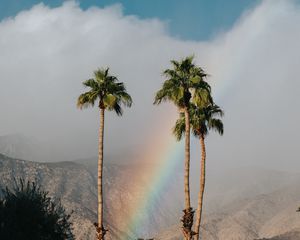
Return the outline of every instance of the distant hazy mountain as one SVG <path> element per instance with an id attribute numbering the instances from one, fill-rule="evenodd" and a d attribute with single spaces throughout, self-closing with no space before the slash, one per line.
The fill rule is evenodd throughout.
<path id="1" fill-rule="evenodd" d="M 260 239 L 258 240 L 299 240 L 300 238 L 300 232 L 290 232 L 285 234 L 284 234 L 270 238 L 266 238 Z"/>
<path id="2" fill-rule="evenodd" d="M 51 146 L 45 143 L 41 144 L 39 141 L 34 138 L 26 136 L 19 134 L 13 134 L 11 135 L 0 136 L 0 153 L 5 154 L 5 155 L 13 158 L 22 159 L 40 162 L 48 162 L 52 161 L 52 162 L 65 160 L 66 158 L 55 149 Z"/>
<path id="3" fill-rule="evenodd" d="M 26 137 L 22 135 L 16 134 L 12 135 L 10 135 L 0 136 L 0 153 L 4 154 L 13 158 L 17 158 L 28 159 L 32 160 L 37 157 L 36 150 L 38 149 L 38 145 L 36 141 L 34 139 Z"/>
<path id="4" fill-rule="evenodd" d="M 205 240 L 238 240 L 269 239 L 284 240 L 289 239 L 298 240 L 300 228 L 300 214 L 296 210 L 300 204 L 300 174 L 293 174 L 289 173 L 259 169 L 240 169 L 233 172 L 229 172 L 219 179 L 219 187 L 210 185 L 206 192 L 205 207 L 209 209 L 204 216 L 204 224 L 202 229 Z M 157 239 L 170 240 L 177 240 L 181 239 L 181 233 L 178 226 L 174 226 L 164 231 L 157 235 Z"/>
<path id="5" fill-rule="evenodd" d="M 88 170 L 86 166 L 72 162 L 42 163 L 13 159 L 0 154 L 0 186 L 11 186 L 14 178 L 23 178 L 35 181 L 39 183 L 53 196 L 61 198 L 63 204 L 67 210 L 74 211 L 72 219 L 74 223 L 74 232 L 78 239 L 87 240 L 94 239 L 95 234 L 93 224 L 96 220 L 97 202 L 96 175 Z M 144 189 L 143 179 L 139 182 L 133 181 L 133 176 L 138 170 L 140 166 L 132 165 L 127 165 L 107 164 L 104 168 L 104 172 L 105 178 L 104 183 L 105 199 L 105 211 L 106 219 L 109 224 L 109 239 L 117 240 L 120 239 L 135 239 L 141 235 L 146 236 L 157 229 L 161 230 L 170 226 L 169 219 L 173 219 L 173 213 L 172 208 L 178 210 L 178 207 L 171 207 L 179 201 L 174 196 L 171 201 L 161 196 L 159 205 L 153 206 L 153 210 L 148 213 L 149 221 L 138 229 L 127 229 L 128 217 L 132 212 L 128 207 L 128 203 L 134 199 L 140 199 L 144 198 Z"/>
<path id="6" fill-rule="evenodd" d="M 75 159 L 71 156 L 76 154 L 73 153 L 71 155 L 69 150 L 64 149 L 64 146 L 59 145 L 59 141 L 56 143 L 51 142 L 46 139 L 42 140 L 20 134 L 14 134 L 8 135 L 0 136 L 0 153 L 13 158 L 22 159 L 38 162 L 47 162 L 70 161 Z"/>
<path id="7" fill-rule="evenodd" d="M 295 212 L 300 204 L 300 174 L 292 174 L 284 172 L 266 170 L 255 168 L 251 169 L 238 169 L 225 173 L 217 178 L 213 176 L 209 177 L 205 200 L 206 211 L 204 217 L 204 240 L 246 240 L 263 239 L 282 240 L 299 239 L 300 225 L 300 213 Z M 137 229 L 133 228 L 129 230 L 125 227 L 128 223 L 131 212 L 128 207 L 133 200 L 141 200 L 144 196 L 145 183 L 142 179 L 135 181 L 134 175 L 139 171 L 141 166 L 133 164 L 127 165 L 112 164 L 106 163 L 104 170 L 105 180 L 105 212 L 110 231 L 110 239 L 116 240 L 135 239 L 139 237 L 147 237 L 156 236 L 156 239 L 169 240 L 182 240 L 178 225 L 178 221 L 181 214 L 182 204 L 182 196 L 181 179 L 173 180 L 169 188 L 165 190 L 149 208 L 145 216 L 146 222 Z M 10 186 L 14 177 L 35 180 L 41 184 L 51 195 L 61 198 L 63 204 L 69 211 L 73 210 L 74 232 L 79 240 L 92 240 L 95 235 L 92 223 L 96 220 L 96 181 L 95 166 L 93 167 L 71 162 L 47 163 L 42 163 L 19 160 L 0 155 L 0 186 Z M 144 214 L 144 209 L 140 209 L 140 214 Z"/>

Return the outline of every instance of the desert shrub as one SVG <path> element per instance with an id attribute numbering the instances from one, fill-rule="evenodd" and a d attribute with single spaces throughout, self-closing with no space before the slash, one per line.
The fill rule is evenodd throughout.
<path id="1" fill-rule="evenodd" d="M 27 182 L 21 179 L 15 182 L 14 186 L 11 190 L 7 187 L 1 190 L 2 193 L 0 199 L 0 240 L 64 240 L 68 239 L 69 240 L 74 239 L 72 232 L 71 224 L 69 220 L 70 216 L 63 207 L 60 202 L 49 197 L 47 192 L 41 189 L 36 183 L 27 181 Z"/>

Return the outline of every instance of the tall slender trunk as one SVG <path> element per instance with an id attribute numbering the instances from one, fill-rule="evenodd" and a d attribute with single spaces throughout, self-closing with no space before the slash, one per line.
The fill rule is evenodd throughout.
<path id="1" fill-rule="evenodd" d="M 103 159 L 104 131 L 104 115 L 105 109 L 101 108 L 100 109 L 100 118 L 99 137 L 98 157 L 98 239 L 100 240 L 104 240 L 105 230 L 103 224 L 103 175 Z"/>
<path id="2" fill-rule="evenodd" d="M 195 238 L 197 240 L 199 240 L 200 232 L 200 227 L 202 214 L 203 204 L 203 199 L 204 195 L 205 185 L 206 175 L 205 177 L 206 171 L 206 157 L 205 140 L 203 134 L 201 134 L 200 138 L 201 152 L 202 156 L 201 157 L 201 165 L 200 186 L 200 190 L 198 196 L 197 214 L 196 217 L 196 223 L 194 232 L 196 233 Z"/>
<path id="3" fill-rule="evenodd" d="M 190 209 L 191 205 L 190 204 L 190 189 L 189 182 L 190 164 L 190 118 L 188 108 L 185 108 L 185 163 L 184 182 L 185 201 L 185 209 Z"/>
<path id="4" fill-rule="evenodd" d="M 191 240 L 193 236 L 192 230 L 193 220 L 193 216 L 194 212 L 192 208 L 191 209 L 190 198 L 190 188 L 189 184 L 190 164 L 190 117 L 188 109 L 188 107 L 187 106 L 184 110 L 185 116 L 185 158 L 184 179 L 184 185 L 185 201 L 185 205 L 184 214 L 182 220 L 183 225 L 182 229 L 184 238 L 186 240 Z"/>

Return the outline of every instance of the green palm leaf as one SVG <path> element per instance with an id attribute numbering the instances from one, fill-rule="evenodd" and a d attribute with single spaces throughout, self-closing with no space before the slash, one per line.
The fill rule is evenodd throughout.
<path id="1" fill-rule="evenodd" d="M 83 85 L 91 89 L 89 91 L 82 94 L 78 97 L 77 104 L 78 108 L 82 109 L 90 106 L 94 106 L 97 99 L 99 101 L 99 105 L 98 105 L 101 109 L 114 110 L 118 115 L 122 115 L 123 111 L 121 105 L 123 105 L 127 107 L 131 107 L 132 103 L 132 99 L 130 95 L 126 91 L 124 83 L 118 81 L 117 77 L 109 75 L 109 68 L 104 69 L 99 69 L 94 72 L 94 78 L 84 81 Z"/>
<path id="2" fill-rule="evenodd" d="M 209 129 L 218 132 L 222 136 L 224 132 L 224 127 L 222 121 L 215 117 L 223 117 L 224 113 L 217 104 L 212 103 L 205 107 L 200 107 L 194 104 L 190 104 L 189 109 L 190 119 L 190 123 L 194 136 L 199 137 L 202 135 L 205 136 L 209 133 Z M 177 139 L 177 140 L 181 140 L 185 130 L 185 115 L 181 113 L 179 119 L 177 120 L 173 129 L 173 133 Z"/>

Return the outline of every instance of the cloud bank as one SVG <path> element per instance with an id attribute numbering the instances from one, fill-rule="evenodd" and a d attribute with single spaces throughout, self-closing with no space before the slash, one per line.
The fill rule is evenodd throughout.
<path id="1" fill-rule="evenodd" d="M 225 136 L 221 138 L 211 134 L 208 140 L 209 169 L 251 164 L 291 169 L 299 166 L 298 140 L 300 113 L 298 96 L 300 69 L 300 7 L 295 1 L 273 1 L 269 0 L 246 12 L 229 31 L 218 35 L 210 42 L 184 41 L 170 36 L 167 24 L 157 19 L 140 19 L 135 16 L 124 16 L 120 4 L 103 8 L 94 7 L 84 11 L 74 2 L 66 2 L 58 8 L 50 8 L 42 4 L 36 5 L 31 10 L 20 12 L 17 16 L 0 21 L 0 107 L 1 115 L 0 134 L 20 133 L 34 137 L 62 158 L 68 160 L 97 155 L 97 143 L 98 113 L 95 109 L 80 111 L 76 108 L 76 97 L 84 90 L 80 82 L 91 77 L 93 71 L 99 67 L 110 67 L 112 73 L 125 83 L 134 100 L 132 109 L 126 109 L 122 118 L 117 117 L 112 113 L 107 114 L 105 147 L 108 154 L 135 152 L 154 134 L 169 134 L 176 117 L 176 110 L 172 105 L 152 106 L 155 91 L 161 86 L 163 79 L 161 75 L 162 71 L 169 66 L 169 60 L 181 58 L 194 53 L 197 61 L 211 76 L 210 80 L 214 88 L 214 95 L 217 103 L 225 109 Z M 193 145 L 193 156 L 199 157 L 198 141 L 194 140 Z M 166 126 L 165 131 L 156 131 L 162 123 Z"/>

